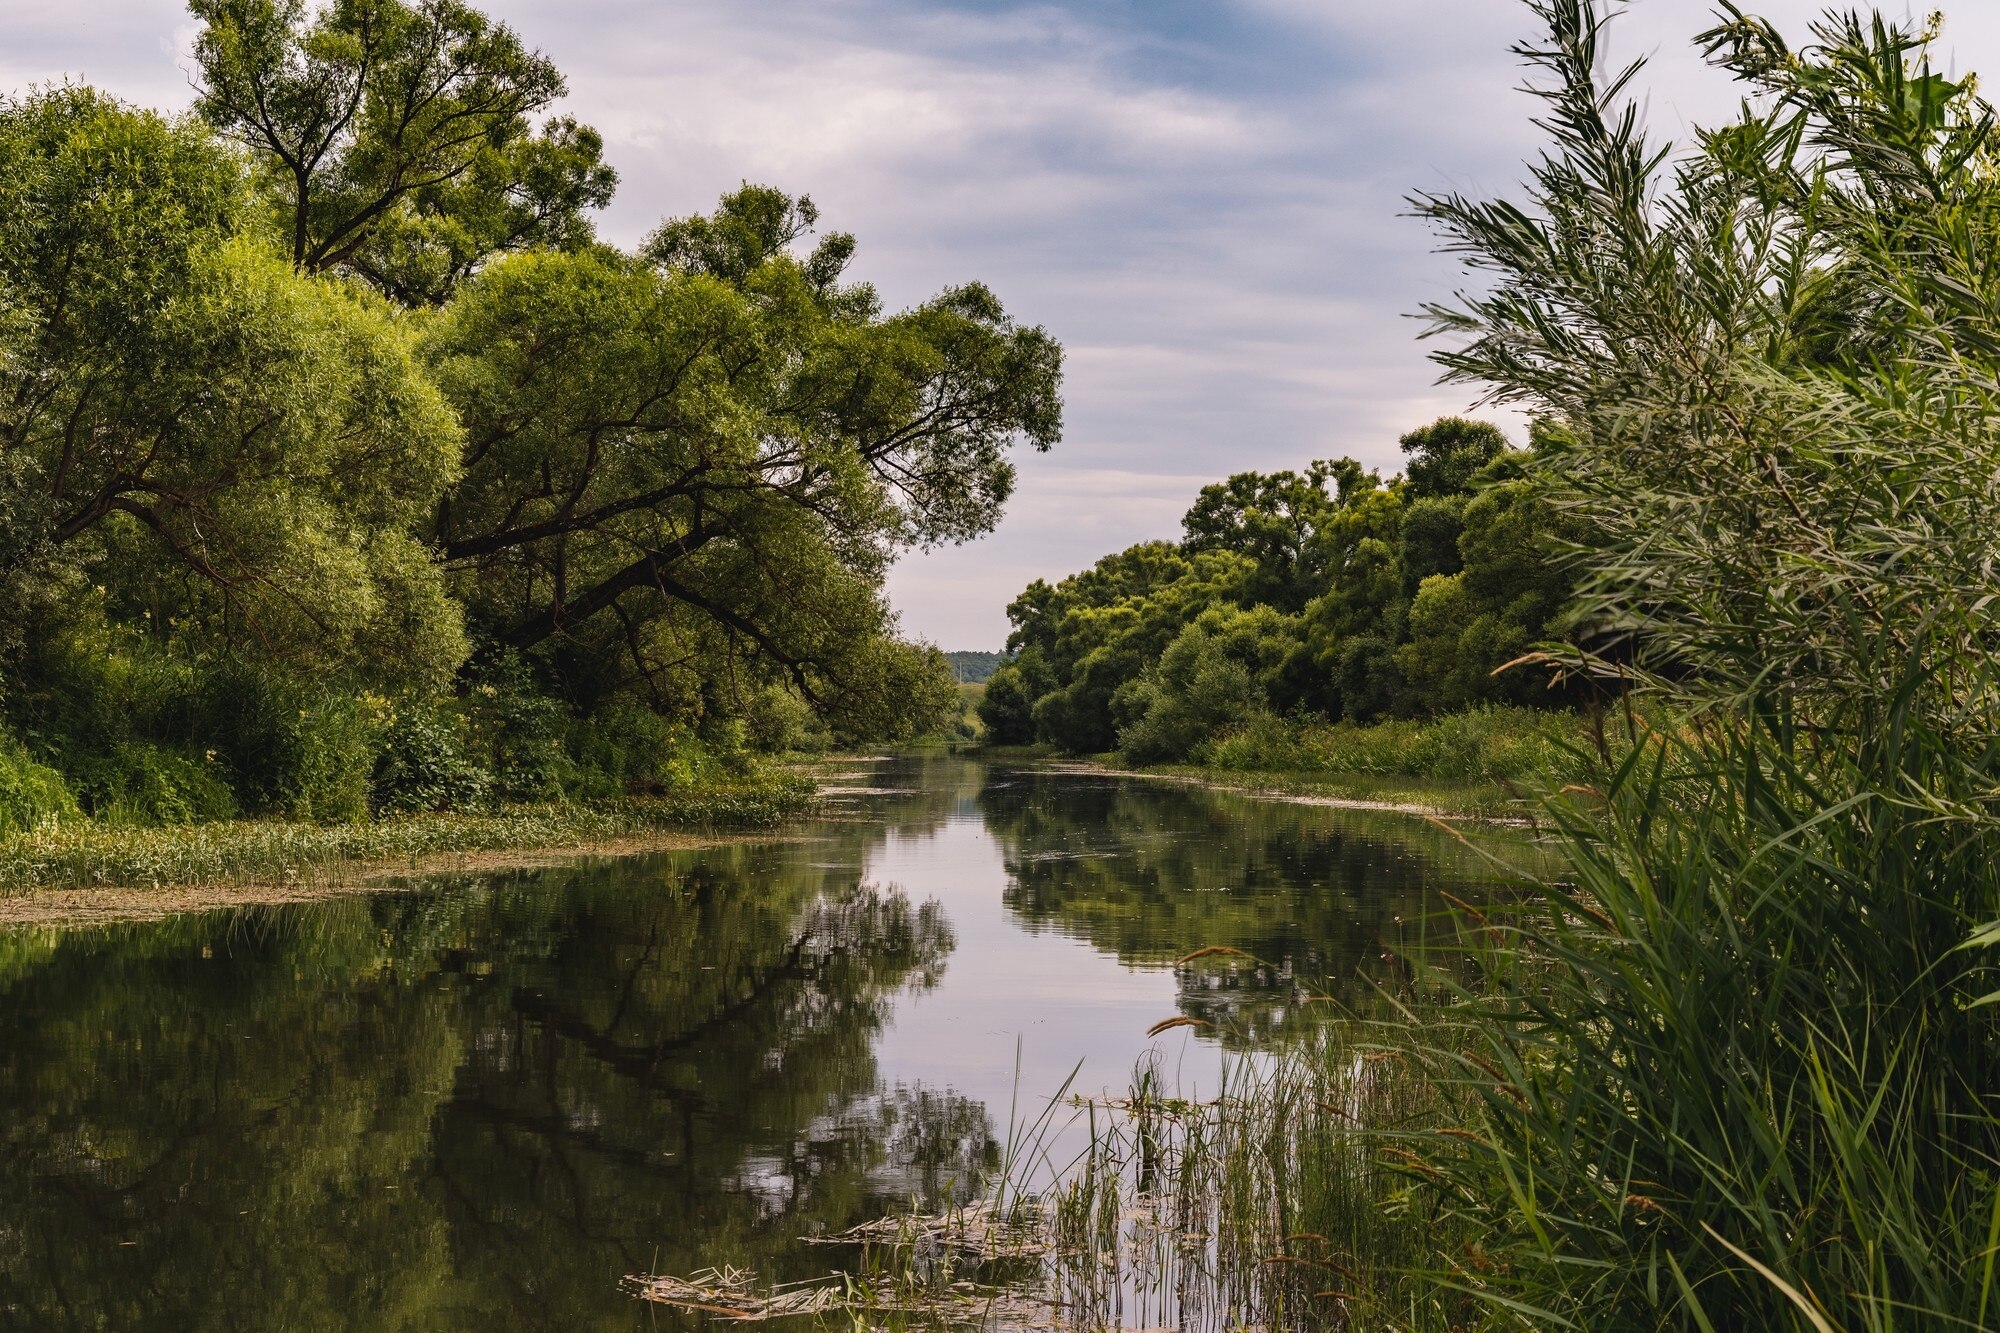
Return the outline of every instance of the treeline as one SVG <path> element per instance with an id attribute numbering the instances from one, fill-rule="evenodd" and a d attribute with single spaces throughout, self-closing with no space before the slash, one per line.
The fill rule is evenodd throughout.
<path id="1" fill-rule="evenodd" d="M 1008 660 L 1006 653 L 979 651 L 952 651 L 944 654 L 960 684 L 984 684 Z"/>
<path id="2" fill-rule="evenodd" d="M 1556 630 L 1572 587 L 1560 554 L 1566 523 L 1531 464 L 1552 443 L 1539 429 L 1529 449 L 1517 449 L 1491 424 L 1446 417 L 1402 437 L 1406 472 L 1386 482 L 1350 458 L 1318 463 L 1301 472 L 1243 473 L 1204 488 L 1184 520 L 1184 539 L 1138 544 L 1052 586 L 1038 579 L 1010 607 L 1012 661 L 991 678 L 979 710 L 992 740 L 1001 744 L 1047 743 L 1076 754 L 1120 750 L 1139 763 L 1208 757 L 1216 741 L 1277 720 L 1352 721 L 1431 717 L 1490 702 L 1549 708 L 1569 701 L 1548 671 L 1517 662 Z"/>
<path id="3" fill-rule="evenodd" d="M 974 537 L 992 527 L 1012 485 L 1011 448 L 1046 448 L 1060 436 L 1060 347 L 974 282 L 897 313 L 847 273 L 855 238 L 823 233 L 811 200 L 747 184 L 708 215 L 666 221 L 629 254 L 597 240 L 590 218 L 617 185 L 595 130 L 545 111 L 566 90 L 557 69 L 509 30 L 454 0 L 378 0 L 317 11 L 272 0 L 195 0 L 197 112 L 172 119 L 79 85 L 34 90 L 0 101 L 0 606 L 0 827 L 80 808 L 99 817 L 164 822 L 260 811 L 319 818 L 657 788 L 692 781 L 749 750 L 911 735 L 956 707 L 952 672 L 938 651 L 900 639 L 881 584 L 900 547 Z"/>

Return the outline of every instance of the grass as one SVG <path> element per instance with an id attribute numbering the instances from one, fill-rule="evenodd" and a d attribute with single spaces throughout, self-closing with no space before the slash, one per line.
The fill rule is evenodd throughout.
<path id="1" fill-rule="evenodd" d="M 1576 714 L 1500 706 L 1489 706 L 1426 721 L 1395 720 L 1368 725 L 1317 723 L 1267 717 L 1207 744 L 1194 762 L 1135 766 L 1133 771 L 1194 780 L 1266 794 L 1408 808 L 1421 812 L 1480 817 L 1519 814 L 1528 795 L 1570 782 L 1583 766 L 1579 757 L 1594 739 L 1588 720 Z M 987 749 L 991 757 L 1023 759 L 1048 756 L 1045 746 L 1013 750 Z M 1113 766 L 1124 762 L 1116 753 L 1096 757 L 1092 762 Z"/>
<path id="2" fill-rule="evenodd" d="M 895 1214 L 811 1244 L 849 1247 L 852 1261 L 806 1282 L 768 1289 L 747 1272 L 723 1267 L 688 1276 L 634 1275 L 625 1286 L 645 1301 L 739 1319 L 804 1318 L 819 1327 L 937 1328 L 956 1327 L 1176 1328 L 1186 1333 L 1228 1333 L 1245 1328 L 1452 1329 L 1477 1312 L 1473 1297 L 1419 1281 L 1416 1273 L 1459 1263 L 1470 1250 L 1466 1233 L 1413 1190 L 1395 1142 L 1433 1137 L 1463 1114 L 1452 1093 L 1411 1058 L 1369 1043 L 1370 1027 L 1354 1024 L 1328 1028 L 1311 1043 L 1231 1065 L 1217 1096 L 1196 1101 L 1168 1090 L 1156 1062 L 1142 1064 L 1126 1097 L 1054 1099 L 1089 1130 L 1089 1146 L 1076 1162 L 1052 1163 L 1041 1149 L 1047 1118 L 1030 1128 L 985 1199 L 935 1215 Z"/>
<path id="3" fill-rule="evenodd" d="M 177 887 L 292 877 L 373 862 L 401 862 L 429 856 L 546 848 L 626 839 L 671 830 L 764 826 L 804 812 L 813 804 L 812 783 L 794 775 L 781 775 L 668 795 L 601 803 L 516 806 L 492 813 L 411 815 L 347 825 L 245 820 L 160 828 L 122 828 L 74 822 L 0 838 L 0 894 L 90 886 Z"/>
<path id="4" fill-rule="evenodd" d="M 1210 743 L 1201 757 L 1204 767 L 1229 771 L 1281 772 L 1383 780 L 1408 779 L 1453 783 L 1541 780 L 1575 767 L 1574 752 L 1589 740 L 1584 722 L 1574 714 L 1495 705 L 1422 721 L 1394 720 L 1367 725 L 1306 723 L 1267 718 Z"/>

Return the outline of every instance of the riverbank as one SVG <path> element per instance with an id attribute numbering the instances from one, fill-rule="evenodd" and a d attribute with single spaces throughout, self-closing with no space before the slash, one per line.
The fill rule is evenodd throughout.
<path id="1" fill-rule="evenodd" d="M 1133 764 L 1118 752 L 1064 760 L 1047 746 L 992 748 L 981 752 L 998 760 L 1054 760 L 1109 774 L 1186 782 L 1273 799 L 1450 819 L 1511 820 L 1521 818 L 1532 794 L 1574 781 L 1593 742 L 1584 718 L 1570 713 L 1492 706 L 1424 721 L 1389 721 L 1370 725 L 1309 723 L 1269 718 L 1214 741 L 1185 763 Z"/>
<path id="2" fill-rule="evenodd" d="M 1454 782 L 1292 772 L 1248 772 L 1197 765 L 1125 766 L 1113 754 L 1080 761 L 1058 761 L 1051 766 L 1128 777 L 1195 784 L 1211 790 L 1237 793 L 1263 799 L 1344 809 L 1368 810 L 1447 820 L 1475 820 L 1483 822 L 1515 822 L 1523 819 L 1524 798 L 1520 790 L 1497 782 Z"/>
<path id="3" fill-rule="evenodd" d="M 490 813 L 414 815 L 353 824 L 245 820 L 159 828 L 121 828 L 81 822 L 0 839 L 0 925 L 111 911 L 125 917 L 156 903 L 161 913 L 234 903 L 274 902 L 365 888 L 391 877 L 456 869 L 498 869 L 540 858 L 629 853 L 701 844 L 732 832 L 769 827 L 810 810 L 817 798 L 812 780 L 788 773 L 684 793 L 603 803 L 520 806 Z"/>

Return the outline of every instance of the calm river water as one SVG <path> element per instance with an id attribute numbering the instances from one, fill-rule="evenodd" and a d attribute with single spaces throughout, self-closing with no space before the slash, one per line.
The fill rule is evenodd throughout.
<path id="1" fill-rule="evenodd" d="M 1245 799 L 1164 783 L 1001 767 L 939 756 L 854 764 L 829 817 L 784 840 L 424 883 L 407 891 L 78 932 L 0 933 L 0 1329 L 360 1330 L 635 1329 L 680 1321 L 621 1292 L 621 1276 L 735 1264 L 778 1279 L 824 1272 L 830 1255 L 796 1239 L 976 1188 L 998 1161 L 1011 1118 L 1033 1119 L 1081 1061 L 1076 1089 L 1120 1091 L 1150 1051 L 1185 1092 L 1212 1088 L 1224 1061 L 1312 1020 L 1311 995 L 1357 998 L 1437 908 L 1436 890 L 1476 891 L 1484 867 L 1450 836 L 1410 818 Z M 1180 1013 L 1209 1022 L 1147 1039 L 1148 1026 Z M 1174 960 L 1211 944 L 1243 950 L 1190 963 Z"/>

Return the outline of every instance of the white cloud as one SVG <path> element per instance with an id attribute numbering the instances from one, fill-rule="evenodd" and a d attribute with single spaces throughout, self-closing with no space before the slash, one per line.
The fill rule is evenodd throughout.
<path id="1" fill-rule="evenodd" d="M 1045 325 L 1068 346 L 1067 437 L 1051 456 L 1026 458 L 1011 515 L 985 543 L 906 559 L 890 584 L 910 629 L 955 647 L 995 646 L 1005 634 L 1003 604 L 1032 577 L 1059 577 L 1135 540 L 1171 534 L 1198 485 L 1240 469 L 1285 467 L 1341 452 L 1393 470 L 1398 434 L 1443 412 L 1466 410 L 1472 394 L 1438 387 L 1407 312 L 1447 295 L 1461 279 L 1402 203 L 1416 189 L 1513 192 L 1535 138 L 1510 45 L 1528 32 L 1528 9 L 1516 0 L 1219 0 L 1204 5 L 852 0 L 497 0 L 489 6 L 569 75 L 569 111 L 601 127 L 624 183 L 602 229 L 629 245 L 664 216 L 703 209 L 743 178 L 813 194 L 828 224 L 859 235 L 857 270 L 899 306 L 971 277 L 990 282 L 1020 319 Z M 143 104 L 186 106 L 191 23 L 172 0 L 0 0 L 0 82 L 12 86 L 78 73 Z M 1614 54 L 1651 53 L 1644 85 L 1655 131 L 1681 138 L 1690 122 L 1726 115 L 1738 93 L 1690 51 L 1687 38 L 1711 21 L 1709 0 L 1637 0 L 1615 29 Z M 2000 68 L 2000 5 L 1948 0 L 1947 61 L 1954 68 Z M 1760 7 L 1798 34 L 1823 0 L 1771 0 Z"/>

